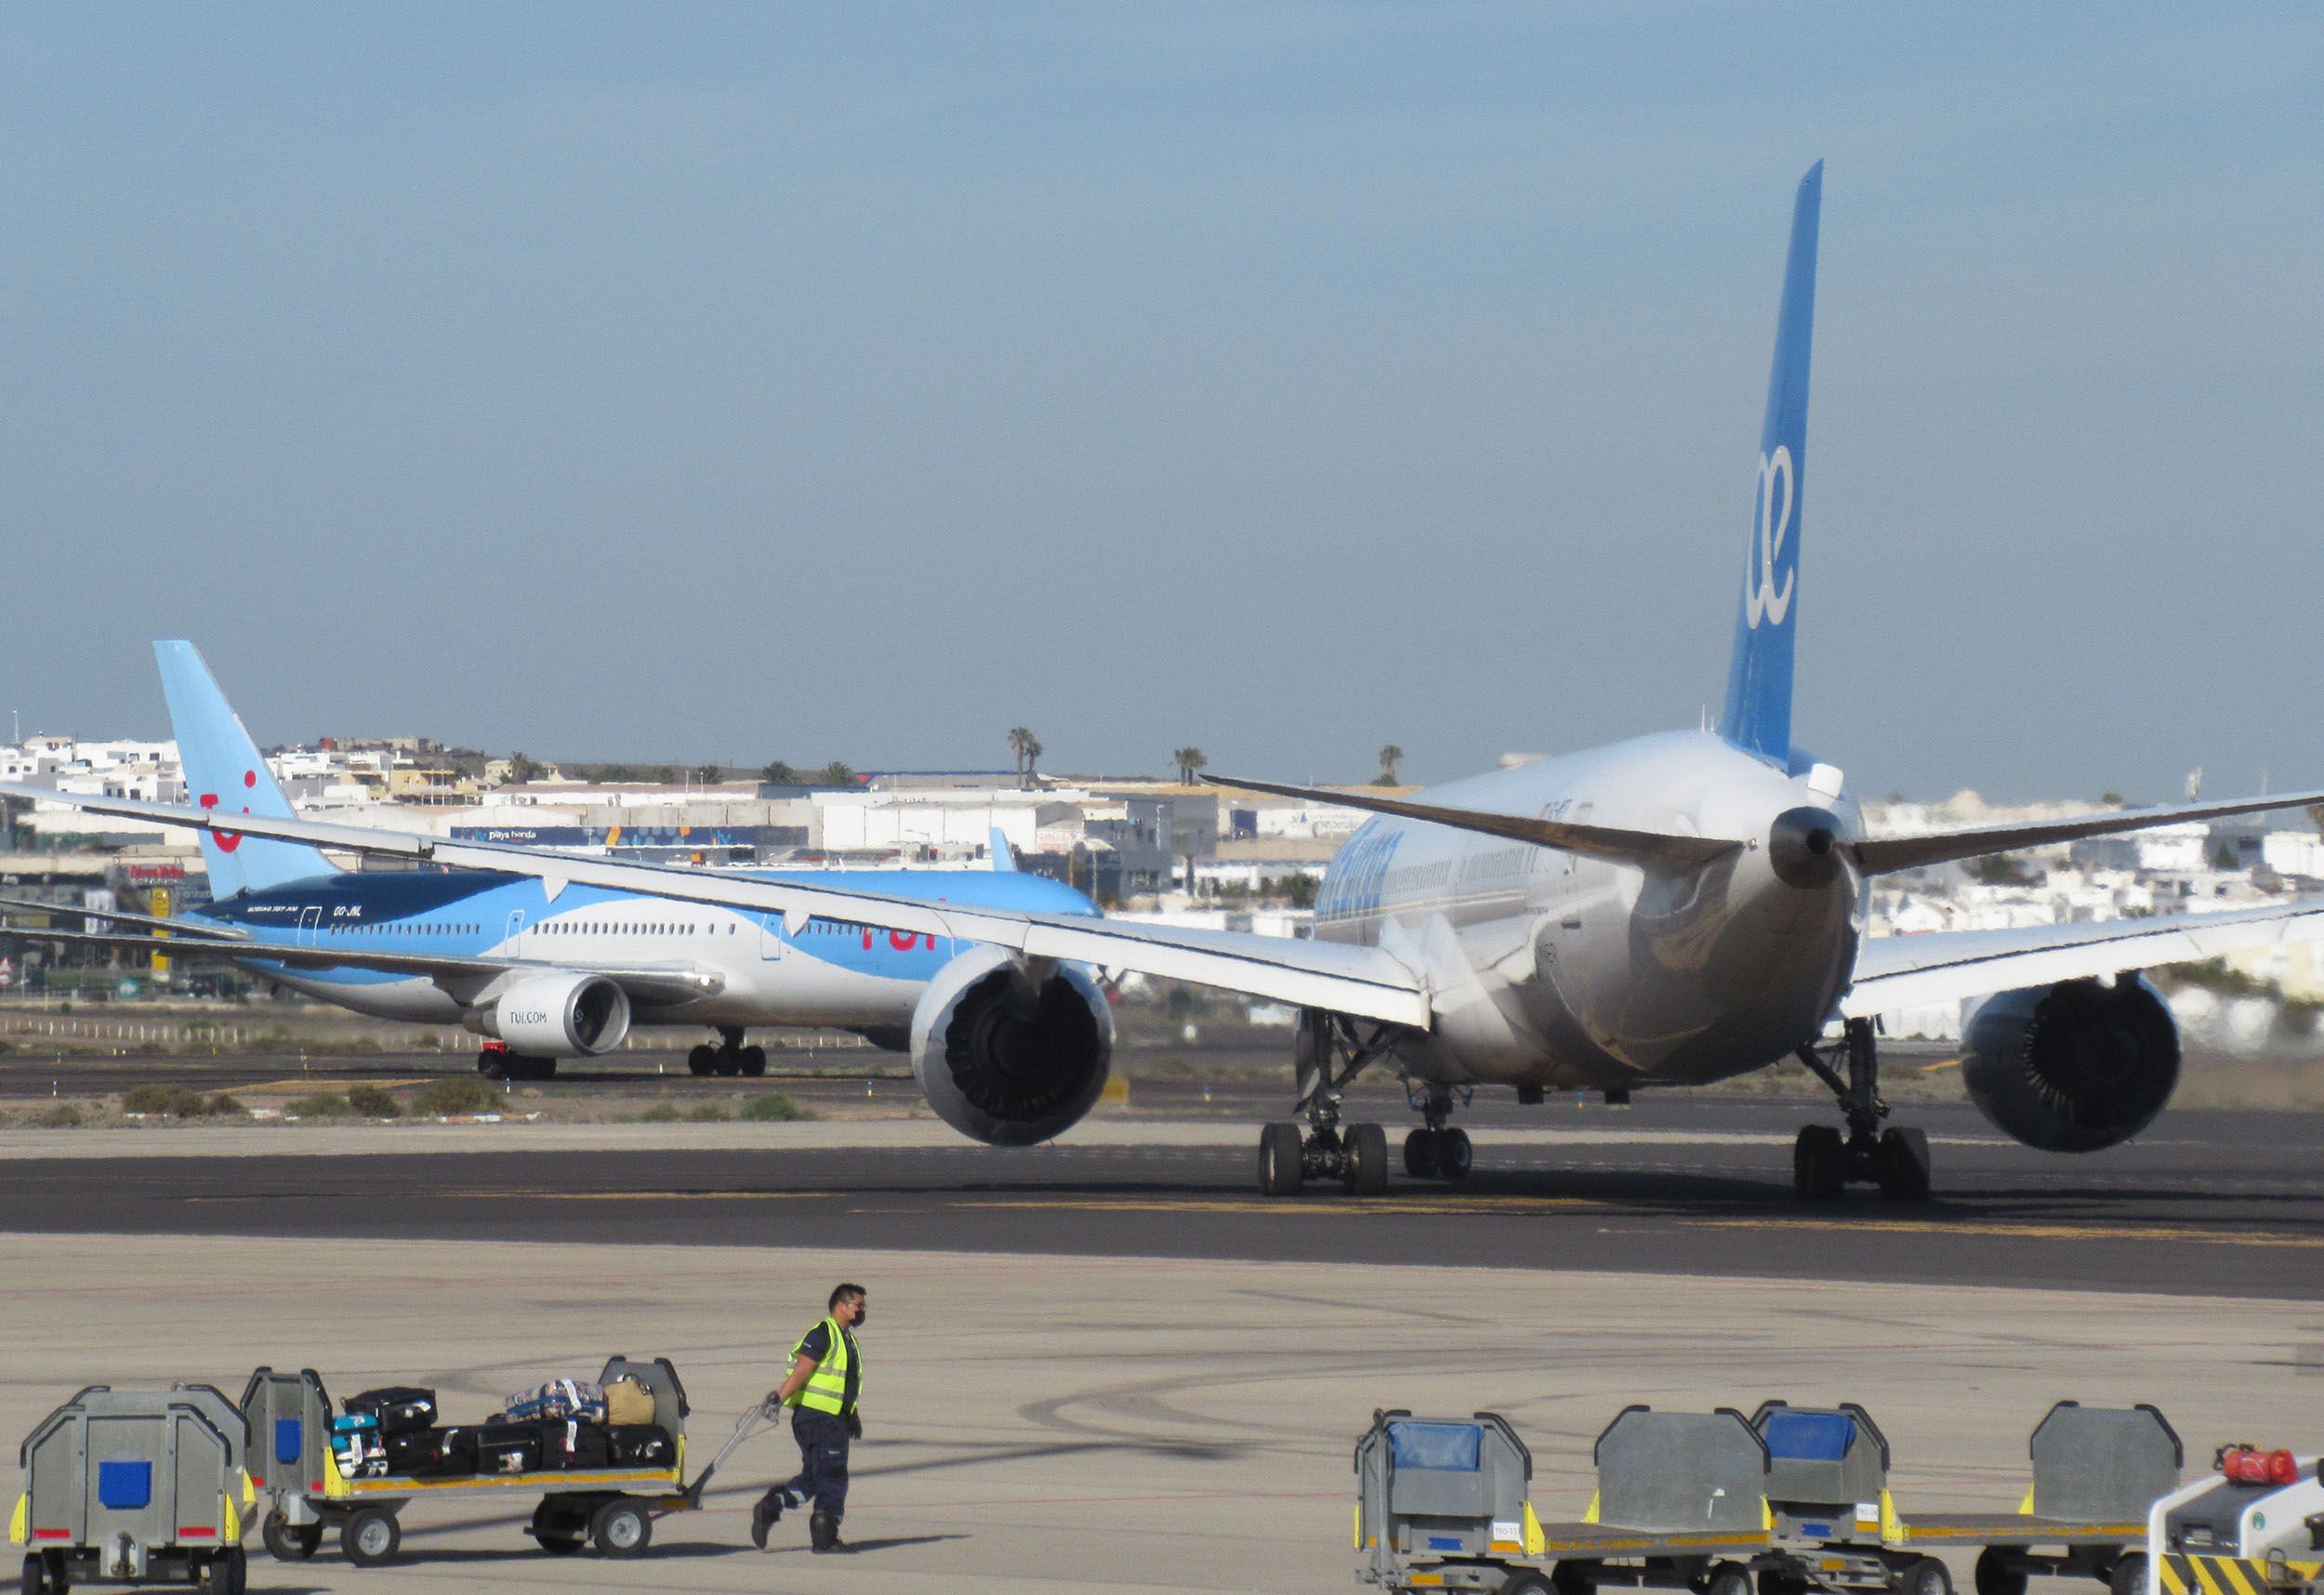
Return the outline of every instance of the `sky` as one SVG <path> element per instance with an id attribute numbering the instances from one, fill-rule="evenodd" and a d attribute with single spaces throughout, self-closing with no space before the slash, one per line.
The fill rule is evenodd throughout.
<path id="1" fill-rule="evenodd" d="M 1586 4 L 1033 6 L 45 6 L 8 0 L 0 28 L 0 540 L 7 583 L 0 699 L 28 732 L 165 735 L 150 639 L 193 638 L 261 743 L 414 732 L 538 758 L 1008 768 L 1010 728 L 1033 728 L 1050 771 L 1159 771 L 1190 742 L 1220 771 L 1298 781 L 1364 780 L 1392 741 L 1422 782 L 1697 721 L 1723 699 L 1791 192 L 1813 160 L 1828 161 L 1802 539 L 1796 737 L 1867 794 L 2172 798 L 2198 764 L 2211 795 L 2324 783 L 2324 11 L 2307 4 L 2225 7 Z"/>

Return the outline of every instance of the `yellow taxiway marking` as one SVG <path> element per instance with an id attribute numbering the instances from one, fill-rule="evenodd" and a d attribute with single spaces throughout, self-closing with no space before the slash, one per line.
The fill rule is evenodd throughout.
<path id="1" fill-rule="evenodd" d="M 1085 1197 L 1070 1198 L 1023 1197 L 957 1201 L 951 1206 L 980 1209 L 1108 1212 L 1151 1212 L 1260 1213 L 1326 1217 L 1360 1217 L 1369 1214 L 1464 1215 L 1607 1208 L 1611 1204 L 1589 1198 L 1527 1197 L 1461 1200 L 1348 1198 L 1335 1197 L 1314 1202 L 1288 1202 L 1262 1197 L 1244 1198 Z"/>
<path id="2" fill-rule="evenodd" d="M 1689 1227 L 1835 1231 L 1861 1234 L 1922 1234 L 2023 1238 L 2081 1242 L 2108 1240 L 2179 1242 L 2240 1246 L 2310 1248 L 2324 1247 L 2324 1235 L 2302 1235 L 2279 1232 L 2230 1230 L 2163 1225 L 2106 1225 L 2000 1221 L 1821 1220 L 1739 1219 L 1679 1219 Z"/>

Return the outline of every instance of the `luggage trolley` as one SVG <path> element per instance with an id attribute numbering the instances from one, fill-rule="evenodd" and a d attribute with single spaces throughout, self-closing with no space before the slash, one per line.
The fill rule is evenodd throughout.
<path id="1" fill-rule="evenodd" d="M 311 1369 L 293 1378 L 262 1369 L 254 1375 L 244 1403 L 268 1416 L 271 1457 L 294 1452 L 287 1422 L 297 1422 L 297 1463 L 275 1463 L 268 1474 L 270 1549 L 295 1561 L 314 1554 L 326 1529 L 336 1530 L 343 1552 L 356 1566 L 376 1566 L 395 1559 L 401 1545 L 400 1512 L 416 1499 L 540 1496 L 527 1531 L 545 1553 L 573 1554 L 590 1545 L 608 1557 L 634 1557 L 648 1549 L 654 1519 L 697 1505 L 683 1490 L 684 1426 L 690 1408 L 679 1374 L 667 1357 L 646 1362 L 615 1355 L 605 1364 L 600 1384 L 635 1378 L 654 1399 L 654 1423 L 671 1438 L 667 1463 L 446 1474 L 348 1477 L 330 1445 L 331 1402 Z"/>
<path id="2" fill-rule="evenodd" d="M 256 1502 L 244 1469 L 246 1425 L 223 1393 L 207 1385 L 179 1384 L 160 1391 L 116 1391 L 103 1385 L 86 1387 L 49 1415 L 23 1443 L 20 1457 L 28 1480 L 11 1522 L 10 1541 L 26 1546 L 22 1588 L 31 1595 L 62 1592 L 73 1584 L 175 1582 L 205 1586 L 215 1595 L 241 1595 L 246 1580 L 243 1509 Z"/>
<path id="3" fill-rule="evenodd" d="M 2069 1401 L 2057 1403 L 2033 1430 L 2028 1445 L 2033 1479 L 2017 1514 L 1914 1515 L 1901 1522 L 1900 1545 L 1982 1545 L 1974 1571 L 1976 1595 L 2026 1595 L 2029 1575 L 2077 1575 L 2113 1585 L 2118 1595 L 2140 1595 L 2146 1516 L 2155 1500 L 2176 1491 L 2185 1457 L 2181 1441 L 2159 1409 L 2146 1404 L 2131 1408 L 2087 1408 Z"/>
<path id="4" fill-rule="evenodd" d="M 1359 1482 L 1354 1549 L 1365 1556 L 1359 1577 L 1400 1594 L 1415 1588 L 1511 1591 L 1532 1588 L 1511 1580 L 1510 1558 L 1540 1554 L 1541 1530 L 1525 1497 L 1531 1474 L 1531 1455 L 1508 1422 L 1494 1413 L 1478 1413 L 1467 1419 L 1422 1419 L 1402 1410 L 1375 1412 L 1370 1428 L 1355 1445 L 1354 1467 Z"/>
<path id="5" fill-rule="evenodd" d="M 240 1405 L 250 1434 L 249 1478 L 255 1491 L 268 1498 L 260 1531 L 264 1545 L 275 1560 L 295 1561 L 310 1558 L 320 1547 L 325 1525 L 312 1500 L 323 1495 L 332 1405 L 320 1376 L 311 1368 L 291 1375 L 262 1366 L 252 1374 Z"/>
<path id="6" fill-rule="evenodd" d="M 1773 1546 L 1761 1563 L 1763 1595 L 1785 1590 L 1892 1591 L 1895 1595 L 1953 1595 L 1949 1572 L 1941 1561 L 1908 1548 L 1887 1485 L 1891 1457 L 1887 1440 L 1864 1407 L 1849 1402 L 1831 1408 L 1805 1408 L 1770 1400 L 1755 1410 L 1751 1423 L 1767 1445 L 1770 1468 L 1768 1489 Z"/>

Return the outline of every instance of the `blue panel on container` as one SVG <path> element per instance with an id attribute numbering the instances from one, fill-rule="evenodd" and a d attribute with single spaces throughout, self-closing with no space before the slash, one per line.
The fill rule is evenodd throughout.
<path id="1" fill-rule="evenodd" d="M 303 1453 L 303 1426 L 299 1418 L 276 1418 L 274 1425 L 274 1455 L 276 1463 L 286 1465 L 298 1462 Z"/>
<path id="2" fill-rule="evenodd" d="M 1447 1550 L 1458 1551 L 1464 1549 L 1464 1543 L 1459 1536 L 1431 1536 L 1428 1540 L 1428 1549 L 1434 1550 Z"/>
<path id="3" fill-rule="evenodd" d="M 1823 1522 L 1805 1522 L 1801 1524 L 1801 1532 L 1811 1538 L 1833 1538 L 1833 1531 L 1830 1524 Z"/>
<path id="4" fill-rule="evenodd" d="M 1784 1459 L 1838 1461 L 1843 1459 L 1856 1432 L 1854 1419 L 1846 1414 L 1804 1412 L 1777 1409 L 1769 1414 L 1763 1433 L 1771 1457 Z"/>
<path id="5" fill-rule="evenodd" d="M 147 1507 L 152 1499 L 152 1465 L 150 1461 L 109 1460 L 99 1464 L 99 1498 L 100 1506 L 112 1510 L 132 1510 Z"/>
<path id="6" fill-rule="evenodd" d="M 1476 1424 L 1409 1422 L 1391 1422 L 1387 1430 L 1393 1467 L 1476 1472 L 1480 1465 L 1482 1429 Z"/>

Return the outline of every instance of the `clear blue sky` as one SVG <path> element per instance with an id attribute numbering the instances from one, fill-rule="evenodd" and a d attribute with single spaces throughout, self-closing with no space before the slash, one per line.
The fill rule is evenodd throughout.
<path id="1" fill-rule="evenodd" d="M 1005 766 L 1007 729 L 1032 725 L 1055 769 L 1160 770 L 1190 740 L 1221 769 L 1295 779 L 1363 778 L 1391 739 L 1420 779 L 1695 720 L 1722 695 L 1790 191 L 1811 160 L 1829 160 L 1803 540 L 1798 735 L 1868 791 L 2170 795 L 2199 762 L 2212 792 L 2324 779 L 2324 9 L 1714 5 L 1233 7 L 24 6 L 0 18 L 0 489 L 11 622 L 0 690 L 31 729 L 160 733 L 147 638 L 194 637 L 262 741 L 411 730 L 542 757 Z"/>

